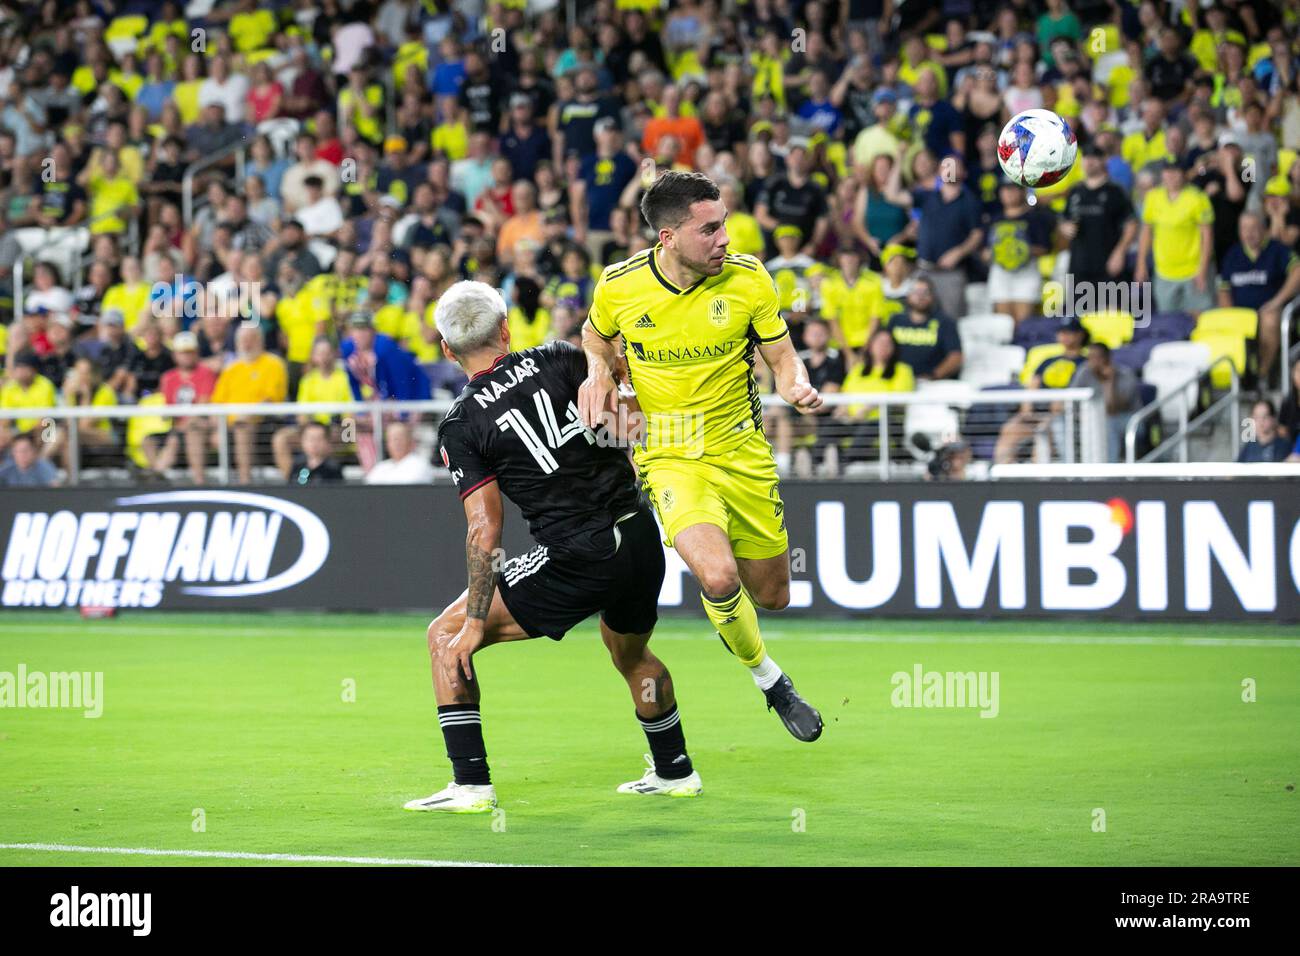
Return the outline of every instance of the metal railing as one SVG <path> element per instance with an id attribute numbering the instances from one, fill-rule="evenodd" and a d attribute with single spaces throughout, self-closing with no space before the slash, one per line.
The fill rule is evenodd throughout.
<path id="1" fill-rule="evenodd" d="M 957 412 L 981 406 L 1058 405 L 1061 413 L 1045 417 L 1055 424 L 1055 450 L 1045 425 L 1037 439 L 1039 452 L 1045 443 L 1051 457 L 1066 463 L 1092 463 L 1106 461 L 1105 419 L 1099 393 L 1089 387 L 1046 390 L 1014 389 L 960 393 L 835 393 L 824 395 L 828 407 L 858 406 L 875 411 L 854 419 L 822 417 L 814 423 L 832 442 L 850 443 L 861 454 L 844 473 L 865 472 L 886 481 L 894 475 L 921 474 L 931 454 L 913 444 L 913 435 L 902 435 L 904 425 L 912 423 L 907 410 L 916 405 L 951 410 L 955 431 L 930 431 L 932 448 L 954 440 L 982 439 L 990 448 L 1011 413 L 989 422 L 962 421 Z M 419 401 L 173 405 L 141 405 L 0 409 L 0 420 L 34 419 L 45 429 L 64 422 L 62 430 L 68 484 L 80 481 L 82 469 L 79 429 L 66 424 L 80 420 L 125 421 L 140 417 L 169 419 L 207 418 L 216 434 L 216 480 L 229 485 L 232 472 L 230 415 L 282 421 L 285 426 L 300 418 L 327 415 L 364 419 L 375 446 L 376 460 L 383 460 L 383 425 L 394 413 L 420 417 L 427 423 L 445 414 L 452 403 L 448 398 Z M 776 395 L 765 395 L 762 402 L 767 410 L 785 409 L 787 420 L 800 418 Z M 125 459 L 125 450 L 114 446 L 111 455 Z"/>
<path id="2" fill-rule="evenodd" d="M 1239 378 L 1236 368 L 1229 356 L 1221 356 L 1166 394 L 1133 413 L 1128 420 L 1125 431 L 1125 459 L 1128 464 L 1156 462 L 1170 446 L 1177 446 L 1179 463 L 1189 463 L 1188 437 L 1222 410 L 1229 413 L 1228 423 L 1233 442 L 1232 456 L 1234 461 L 1240 450 L 1240 434 L 1235 422 L 1240 391 Z M 1139 459 L 1136 454 L 1139 433 L 1144 423 L 1171 402 L 1177 402 L 1177 429 Z M 1231 383 L 1229 389 L 1193 418 L 1190 413 L 1187 394 L 1190 389 L 1198 392 L 1193 401 L 1199 402 L 1200 382 L 1225 362 L 1229 370 Z"/>
<path id="3" fill-rule="evenodd" d="M 192 224 L 194 209 L 194 180 L 198 173 L 219 163 L 233 155 L 235 159 L 235 181 L 237 188 L 242 189 L 248 146 L 247 142 L 239 141 L 226 147 L 189 165 L 183 173 L 182 182 L 182 214 L 184 228 L 188 230 Z"/>
<path id="4" fill-rule="evenodd" d="M 1293 348 L 1290 340 L 1295 311 L 1300 304 L 1300 296 L 1287 304 L 1281 313 L 1280 326 L 1280 344 L 1278 360 L 1281 364 L 1280 374 L 1283 405 L 1290 398 L 1293 386 L 1291 372 L 1292 363 L 1298 356 L 1292 352 L 1300 352 L 1300 342 Z M 1266 383 L 1271 369 L 1260 369 L 1261 384 Z"/>

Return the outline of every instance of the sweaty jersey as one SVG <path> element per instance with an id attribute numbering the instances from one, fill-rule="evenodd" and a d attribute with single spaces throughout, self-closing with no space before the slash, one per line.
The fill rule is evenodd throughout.
<path id="1" fill-rule="evenodd" d="M 743 444 L 756 431 L 762 431 L 761 402 L 753 371 L 756 345 L 778 341 L 790 333 L 779 311 L 778 294 L 771 277 L 760 261 L 749 255 L 727 254 L 720 274 L 703 278 L 685 290 L 677 287 L 661 272 L 656 257 L 662 248 L 657 246 L 605 268 L 594 290 L 589 320 L 596 332 L 609 340 L 623 336 L 631 381 L 647 423 L 644 447 L 637 450 L 637 461 L 644 464 L 658 457 L 695 458 L 727 452 Z"/>
<path id="2" fill-rule="evenodd" d="M 559 341 L 501 356 L 490 368 L 475 375 L 466 385 L 438 429 L 438 444 L 442 461 L 449 470 L 462 500 L 484 485 L 496 480 L 503 494 L 519 507 L 536 542 L 551 548 L 597 559 L 612 557 L 616 549 L 615 521 L 638 510 L 638 494 L 633 470 L 624 450 L 611 442 L 599 443 L 595 434 L 582 423 L 577 407 L 577 390 L 587 376 L 586 361 L 580 349 L 566 342 Z"/>

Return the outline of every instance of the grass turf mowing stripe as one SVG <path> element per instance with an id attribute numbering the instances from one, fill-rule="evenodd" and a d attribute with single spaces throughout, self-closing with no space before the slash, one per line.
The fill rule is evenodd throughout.
<path id="1" fill-rule="evenodd" d="M 225 851 L 171 850 L 148 848 L 97 847 L 42 843 L 0 843 L 0 850 L 23 850 L 59 853 L 83 853 L 140 856 L 298 863 L 338 863 L 373 866 L 446 867 L 493 867 L 514 865 L 471 861 L 463 861 L 320 855 Z"/>

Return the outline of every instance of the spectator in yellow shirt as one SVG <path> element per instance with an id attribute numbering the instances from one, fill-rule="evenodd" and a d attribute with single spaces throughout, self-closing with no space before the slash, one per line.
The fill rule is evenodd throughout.
<path id="1" fill-rule="evenodd" d="M 861 253 L 855 246 L 842 246 L 837 253 L 838 270 L 820 278 L 821 315 L 830 323 L 833 332 L 832 343 L 834 347 L 861 351 L 884 317 L 885 299 L 880 275 L 863 266 Z"/>
<path id="2" fill-rule="evenodd" d="M 62 455 L 64 467 L 70 469 L 72 464 L 72 450 L 68 437 L 68 430 L 75 427 L 77 431 L 77 456 L 83 466 L 91 456 L 101 457 L 112 452 L 120 446 L 119 433 L 110 419 L 78 418 L 66 421 L 59 429 L 52 454 L 58 453 Z M 77 359 L 64 381 L 63 392 L 64 404 L 70 407 L 112 407 L 118 404 L 116 395 L 111 387 L 103 381 L 99 365 L 88 356 Z"/>
<path id="3" fill-rule="evenodd" d="M 44 410 L 54 407 L 59 403 L 57 393 L 52 381 L 38 373 L 39 359 L 33 351 L 25 349 L 14 356 L 11 375 L 0 389 L 0 408 Z M 34 432 L 42 422 L 39 417 L 19 419 L 0 419 L 0 455 L 4 454 L 15 434 Z M 49 444 L 42 444 L 43 455 L 49 456 L 53 450 Z"/>
<path id="4" fill-rule="evenodd" d="M 134 182 L 121 171 L 116 153 L 106 152 L 102 155 L 99 174 L 89 177 L 88 190 L 91 201 L 90 233 L 124 233 L 127 228 L 127 222 L 135 216 L 139 200 L 139 195 Z"/>
<path id="5" fill-rule="evenodd" d="M 298 384 L 295 400 L 299 403 L 352 402 L 354 398 L 345 368 L 339 361 L 335 347 L 327 338 L 319 337 L 313 343 L 309 365 Z M 297 424 L 277 429 L 271 442 L 276 467 L 284 474 L 288 474 L 295 454 L 299 450 L 302 427 L 312 420 L 329 427 L 331 442 L 336 446 L 344 442 L 338 415 L 321 413 L 314 415 L 297 415 Z"/>
<path id="6" fill-rule="evenodd" d="M 150 285 L 143 281 L 142 270 L 139 259 L 133 256 L 123 257 L 120 268 L 122 281 L 108 288 L 102 300 L 101 309 L 102 314 L 115 309 L 121 312 L 124 317 L 128 331 L 132 334 L 136 334 L 138 323 L 151 317 L 150 306 Z"/>
<path id="7" fill-rule="evenodd" d="M 265 351 L 263 335 L 259 327 L 241 324 L 236 334 L 237 359 L 220 374 L 211 400 L 215 403 L 238 404 L 284 402 L 287 396 L 287 375 L 284 363 L 279 357 Z M 254 415 L 229 416 L 234 428 L 235 461 L 240 483 L 247 484 L 251 482 L 255 453 L 255 441 L 259 438 L 270 439 L 275 426 Z"/>
<path id="8" fill-rule="evenodd" d="M 1214 288 L 1211 276 L 1213 250 L 1213 209 L 1207 196 L 1200 190 L 1186 183 L 1184 168 L 1170 155 L 1161 165 L 1161 185 L 1145 194 L 1134 279 L 1140 283 L 1148 280 L 1148 255 L 1154 253 L 1154 297 L 1156 310 L 1160 312 L 1187 312 L 1195 315 L 1214 306 Z"/>
<path id="9" fill-rule="evenodd" d="M 910 366 L 900 361 L 896 342 L 887 328 L 877 328 L 868 340 L 863 361 L 852 365 L 840 388 L 844 394 L 905 393 L 915 391 L 915 377 Z M 833 414 L 846 426 L 849 435 L 840 441 L 845 461 L 871 460 L 879 455 L 880 420 L 880 405 L 838 406 Z M 889 415 L 888 440 L 895 445 L 901 440 L 903 416 L 901 408 L 895 407 Z"/>

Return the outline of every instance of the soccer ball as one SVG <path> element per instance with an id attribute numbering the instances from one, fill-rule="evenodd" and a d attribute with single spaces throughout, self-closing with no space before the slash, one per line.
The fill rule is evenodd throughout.
<path id="1" fill-rule="evenodd" d="M 1024 187 L 1045 187 L 1060 181 L 1072 168 L 1076 158 L 1077 144 L 1075 135 L 1066 121 L 1053 112 L 1043 109 L 1031 109 L 1019 113 L 1008 122 L 1000 134 L 998 145 L 998 157 L 1003 170 L 1011 180 Z"/>

